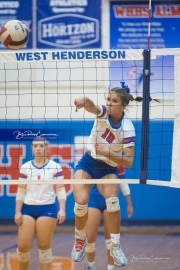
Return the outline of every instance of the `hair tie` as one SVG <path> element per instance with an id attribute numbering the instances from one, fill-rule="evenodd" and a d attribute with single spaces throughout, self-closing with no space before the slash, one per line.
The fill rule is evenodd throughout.
<path id="1" fill-rule="evenodd" d="M 129 89 L 128 85 L 125 85 L 125 81 L 121 81 L 120 83 L 121 85 L 122 90 L 123 89 L 128 93 L 130 93 L 130 87 Z"/>

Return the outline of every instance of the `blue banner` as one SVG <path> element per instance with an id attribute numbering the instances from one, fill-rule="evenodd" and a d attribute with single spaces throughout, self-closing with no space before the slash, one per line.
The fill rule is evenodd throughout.
<path id="1" fill-rule="evenodd" d="M 117 49 L 127 49 L 131 48 L 136 49 L 146 49 L 148 44 L 148 16 L 149 10 L 148 1 L 144 2 L 131 2 L 125 1 L 119 2 L 115 1 L 110 3 L 110 48 Z M 180 46 L 180 3 L 178 5 L 176 1 L 158 1 L 153 3 L 152 2 L 151 21 L 151 48 L 175 48 Z"/>
<path id="2" fill-rule="evenodd" d="M 12 20 L 19 20 L 23 22 L 27 27 L 29 30 L 29 38 L 27 43 L 23 49 L 32 49 L 33 44 L 32 43 L 32 0 L 24 1 L 26 0 L 10 1 L 6 1 L 0 1 L 0 29 L 7 21 Z M 6 48 L 1 42 L 0 45 L 0 49 L 6 49 Z"/>
<path id="3" fill-rule="evenodd" d="M 160 56 L 153 60 L 153 64 L 151 64 L 150 81 L 150 94 L 151 98 L 155 99 L 159 99 L 162 104 L 163 104 L 162 100 L 174 100 L 174 56 Z M 111 87 L 115 87 L 120 86 L 120 81 L 125 81 L 128 85 L 130 89 L 131 94 L 135 97 L 140 96 L 142 97 L 143 93 L 143 61 L 137 61 L 124 61 L 122 66 L 122 62 L 118 61 L 111 61 L 110 74 Z M 162 115 L 165 119 L 167 116 Z"/>
<path id="4" fill-rule="evenodd" d="M 72 179 L 75 166 L 83 154 L 84 148 L 88 140 L 94 121 L 92 120 L 69 120 L 65 121 L 59 120 L 49 121 L 47 120 L 39 121 L 12 120 L 0 121 L 0 134 L 6 136 L 6 141 L 0 141 L 0 179 L 6 180 L 9 179 L 18 179 L 19 171 L 20 166 L 33 158 L 30 138 L 36 136 L 37 133 L 42 136 L 46 133 L 48 139 L 48 134 L 55 133 L 60 134 L 56 140 L 53 137 L 49 136 L 49 149 L 48 154 L 51 159 L 61 164 L 65 179 Z M 167 220 L 169 219 L 180 220 L 180 211 L 176 211 L 179 200 L 179 190 L 174 188 L 160 187 L 155 187 L 144 185 L 130 185 L 131 195 L 134 209 L 135 209 L 132 219 L 137 220 L 142 220 L 155 219 L 159 220 L 163 219 Z M 159 121 L 155 120 L 150 123 L 150 127 L 148 171 L 148 175 L 149 179 L 160 179 L 165 181 L 169 181 L 171 176 L 171 163 L 172 149 L 173 127 L 173 121 Z M 15 201 L 15 197 L 17 190 L 17 185 L 0 185 L 0 205 L 5 207 L 0 207 L 0 218 L 14 218 Z M 126 169 L 126 175 L 127 179 L 139 179 L 140 159 L 141 134 L 142 122 L 136 120 L 134 123 L 137 137 L 136 142 L 134 163 L 131 169 Z M 74 219 L 74 206 L 73 185 L 66 184 L 67 200 L 66 214 L 68 219 Z M 121 212 L 122 219 L 128 219 L 126 211 L 127 207 L 125 199 L 120 194 Z M 17 139 L 13 134 L 16 130 L 21 131 L 21 136 Z M 143 202 L 140 208 L 139 201 L 139 197 Z M 29 129 L 29 137 L 26 133 Z M 150 201 L 152 207 L 148 207 Z M 166 211 L 161 210 L 166 208 Z M 25 134 L 23 138 L 22 134 Z"/>
<path id="5" fill-rule="evenodd" d="M 58 0 L 37 0 L 37 48 L 64 48 L 68 49 L 77 48 L 101 48 L 101 0 L 92 1 L 88 0 L 79 0 L 75 1 L 69 0 L 64 1 Z"/>
<path id="6" fill-rule="evenodd" d="M 38 136 L 45 137 L 49 143 L 48 157 L 61 164 L 65 180 L 66 179 L 72 179 L 75 166 L 83 154 L 84 148 L 84 143 L 88 140 L 90 131 L 93 125 L 93 121 L 87 121 L 85 124 L 84 121 L 57 121 L 59 120 L 50 121 L 46 120 L 42 121 L 9 120 L 0 120 L 0 127 L 0 179 L 6 180 L 9 179 L 18 179 L 19 173 L 19 167 L 26 162 L 33 159 L 32 148 L 31 146 L 32 140 Z M 0 218 L 13 218 L 14 212 L 15 197 L 17 190 L 17 185 L 0 186 L 0 204 L 3 205 L 10 206 L 9 212 L 4 208 L 0 208 Z M 66 184 L 65 186 L 68 198 L 67 203 L 67 218 L 73 218 L 74 216 L 73 208 L 74 202 L 74 198 L 72 192 L 72 185 Z"/>
<path id="7" fill-rule="evenodd" d="M 0 130 L 2 131 L 0 134 L 0 141 L 21 141 L 31 141 L 37 137 L 40 137 L 45 138 L 48 140 L 58 141 L 61 136 L 62 138 L 62 132 L 60 135 L 58 130 L 51 130 L 33 129 L 7 129 L 5 130 Z M 64 132 L 66 132 L 65 130 Z"/>

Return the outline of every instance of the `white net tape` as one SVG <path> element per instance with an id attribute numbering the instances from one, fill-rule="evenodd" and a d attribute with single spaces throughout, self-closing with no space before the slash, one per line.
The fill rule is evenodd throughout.
<path id="1" fill-rule="evenodd" d="M 42 181 L 34 180 L 25 180 L 27 181 L 19 180 L 11 180 L 3 181 L 5 180 L 0 180 L 0 185 L 15 185 L 19 184 L 26 185 L 35 185 L 54 184 L 52 185 L 59 184 L 104 184 L 140 184 L 140 180 L 138 179 L 129 179 L 125 180 L 115 179 L 71 179 L 67 180 L 40 180 Z M 145 184 L 159 186 L 173 187 L 180 188 L 180 183 L 176 182 L 170 182 L 151 180 L 147 180 L 147 183 Z"/>

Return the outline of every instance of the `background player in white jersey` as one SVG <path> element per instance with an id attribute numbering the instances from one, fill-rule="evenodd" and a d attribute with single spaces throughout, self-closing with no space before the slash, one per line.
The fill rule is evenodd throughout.
<path id="1" fill-rule="evenodd" d="M 96 179 L 107 178 L 111 179 L 118 178 L 117 167 L 118 164 L 126 168 L 130 168 L 132 165 L 134 157 L 134 152 L 135 132 L 134 127 L 131 121 L 124 112 L 125 109 L 131 100 L 139 100 L 139 98 L 134 99 L 126 90 L 120 87 L 116 87 L 109 91 L 106 102 L 106 106 L 95 105 L 94 102 L 87 97 L 83 96 L 79 98 L 75 99 L 74 103 L 76 107 L 76 111 L 84 107 L 85 110 L 97 116 L 90 135 L 89 143 L 87 147 L 88 150 L 79 162 L 75 169 L 74 179 Z M 106 200 L 108 215 L 108 221 L 111 238 L 111 247 L 110 252 L 117 266 L 123 266 L 127 265 L 127 259 L 121 250 L 120 241 L 120 208 L 118 196 L 119 190 L 119 185 L 115 184 L 98 184 L 97 180 L 97 188 Z M 84 250 L 87 243 L 85 228 L 88 217 L 87 210 L 87 206 L 91 185 L 85 184 L 74 185 L 75 208 L 74 206 L 75 218 L 75 241 L 71 256 L 75 262 L 83 259 L 84 255 Z"/>
<path id="2" fill-rule="evenodd" d="M 110 235 L 108 225 L 108 221 L 107 216 L 108 214 L 106 208 L 106 202 L 104 198 L 100 193 L 97 188 L 93 183 L 91 190 L 90 191 L 90 195 L 88 205 L 88 219 L 86 225 L 86 232 L 87 240 L 88 242 L 86 247 L 86 251 L 88 262 L 88 270 L 96 270 L 95 259 L 95 244 L 99 226 L 101 221 L 102 215 L 103 214 L 104 229 L 106 248 L 107 246 L 107 262 L 108 260 L 107 270 L 114 270 L 114 261 L 112 257 L 110 255 Z M 126 200 L 127 204 L 127 213 L 128 217 L 131 217 L 133 213 L 133 207 L 130 194 L 130 190 L 128 184 L 120 184 L 120 188 Z M 125 179 L 125 172 L 124 168 L 119 165 L 118 166 L 118 178 L 121 179 Z"/>
<path id="3" fill-rule="evenodd" d="M 37 242 L 39 254 L 40 270 L 49 270 L 52 259 L 51 244 L 53 233 L 57 223 L 57 218 L 59 223 L 65 222 L 65 210 L 66 194 L 64 185 L 60 184 L 55 185 L 51 184 L 35 185 L 31 185 L 19 185 L 18 188 L 16 198 L 16 204 L 15 221 L 18 226 L 18 243 L 17 256 L 19 264 L 19 270 L 27 270 L 30 259 L 30 251 L 35 233 L 37 236 Z M 38 136 L 32 143 L 32 151 L 34 155 L 34 159 L 22 165 L 19 176 L 19 180 L 39 180 L 39 181 L 56 179 L 58 180 L 63 179 L 63 174 L 61 166 L 57 163 L 47 158 L 48 147 L 48 143 L 46 139 Z M 57 213 L 55 202 L 55 189 L 58 198 L 59 206 L 59 210 Z"/>

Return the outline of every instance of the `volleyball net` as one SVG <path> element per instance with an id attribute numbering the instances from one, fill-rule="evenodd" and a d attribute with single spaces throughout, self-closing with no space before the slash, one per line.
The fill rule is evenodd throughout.
<path id="1" fill-rule="evenodd" d="M 162 49 L 160 50 L 151 50 L 150 73 L 150 98 L 159 100 L 159 103 L 153 100 L 148 105 L 149 114 L 147 119 L 143 112 L 144 97 L 143 85 L 145 69 L 143 55 L 143 50 L 77 51 L 32 51 L 4 52 L 0 53 L 0 180 L 0 185 L 10 185 L 13 191 L 18 182 L 18 176 L 21 165 L 33 158 L 31 148 L 32 140 L 38 136 L 45 137 L 49 142 L 49 157 L 62 165 L 65 180 L 60 183 L 72 184 L 79 183 L 94 183 L 96 179 L 80 179 L 72 181 L 74 168 L 86 149 L 86 145 L 95 117 L 82 109 L 75 113 L 74 99 L 85 94 L 97 104 L 105 104 L 105 94 L 109 87 L 120 86 L 120 82 L 124 81 L 129 87 L 133 97 L 139 96 L 143 97 L 143 103 L 131 102 L 127 108 L 126 113 L 133 123 L 136 131 L 136 139 L 134 163 L 130 169 L 126 169 L 126 180 L 112 179 L 98 180 L 103 183 L 124 183 L 122 182 L 140 184 L 143 159 L 142 153 L 146 147 L 148 153 L 146 158 L 147 168 L 147 184 L 180 187 L 180 177 L 178 171 L 178 167 L 180 163 L 179 139 L 180 117 L 180 49 Z M 148 121 L 148 140 L 144 143 L 142 123 Z M 28 182 L 39 184 L 41 183 L 33 180 Z M 51 183 L 58 183 L 54 179 Z M 22 182 L 27 184 L 28 181 Z"/>

